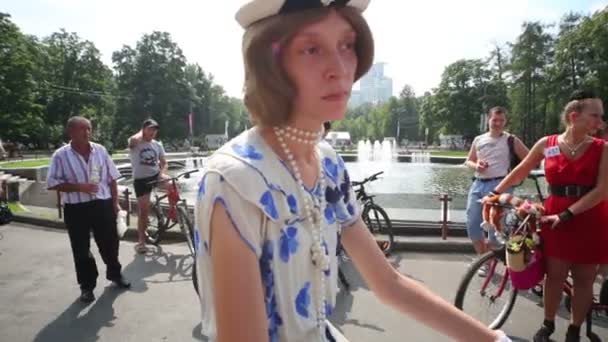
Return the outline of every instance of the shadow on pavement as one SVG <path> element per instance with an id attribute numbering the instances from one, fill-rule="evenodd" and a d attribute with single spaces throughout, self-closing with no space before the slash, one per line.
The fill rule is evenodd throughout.
<path id="1" fill-rule="evenodd" d="M 43 328 L 35 337 L 34 342 L 76 341 L 83 342 L 93 342 L 99 339 L 98 332 L 105 327 L 112 327 L 115 318 L 113 304 L 117 297 L 125 291 L 109 286 L 108 286 L 94 303 L 91 304 L 87 312 L 81 315 L 81 312 L 86 310 L 88 306 L 82 303 L 77 299 L 62 313 L 53 321 Z"/>
<path id="2" fill-rule="evenodd" d="M 141 254 L 135 253 L 131 262 L 123 268 L 123 273 L 132 283 L 131 291 L 138 292 L 145 292 L 148 288 L 148 283 L 167 283 L 181 281 L 191 282 L 192 270 L 194 260 L 190 254 L 176 254 L 164 252 L 161 246 L 153 246 L 149 252 L 145 254 Z"/>
<path id="3" fill-rule="evenodd" d="M 354 300 L 354 296 L 351 292 L 363 289 L 369 291 L 369 289 L 351 261 L 347 259 L 340 264 L 340 268 L 344 274 L 350 286 L 348 290 L 341 287 L 336 299 L 336 306 L 329 320 L 340 330 L 341 326 L 349 324 L 377 331 L 384 331 L 384 329 L 374 325 L 360 322 L 358 319 L 350 319 L 346 316 L 351 312 Z"/>

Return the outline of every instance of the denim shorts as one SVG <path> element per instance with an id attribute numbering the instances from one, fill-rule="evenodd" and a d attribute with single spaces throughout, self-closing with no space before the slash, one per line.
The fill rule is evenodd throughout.
<path id="1" fill-rule="evenodd" d="M 467 233 L 469 238 L 473 241 L 479 241 L 486 238 L 486 232 L 481 228 L 482 218 L 482 206 L 479 200 L 480 200 L 494 189 L 503 179 L 496 179 L 483 182 L 477 179 L 473 181 L 468 194 L 466 211 L 467 223 Z M 497 242 L 494 230 L 490 230 L 487 234 L 487 238 L 493 243 Z M 507 192 L 513 192 L 510 188 Z"/>

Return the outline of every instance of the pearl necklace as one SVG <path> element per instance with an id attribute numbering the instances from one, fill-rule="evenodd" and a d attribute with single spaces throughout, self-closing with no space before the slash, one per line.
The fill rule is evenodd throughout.
<path id="1" fill-rule="evenodd" d="M 325 272 L 329 271 L 330 267 L 330 259 L 323 246 L 324 240 L 321 225 L 322 216 L 320 212 L 324 207 L 324 194 L 319 199 L 319 210 L 314 210 L 314 204 L 311 197 L 306 189 L 299 169 L 292 153 L 285 142 L 285 137 L 291 132 L 296 132 L 296 135 L 303 135 L 298 129 L 287 126 L 285 129 L 281 127 L 273 127 L 275 135 L 292 169 L 305 201 L 304 205 L 306 218 L 311 224 L 311 231 L 313 239 L 311 249 L 311 260 L 318 272 L 318 286 L 316 287 L 317 311 L 317 326 L 321 335 L 324 336 L 324 332 L 326 316 L 325 307 L 326 302 L 325 295 L 326 291 Z M 319 166 L 319 185 L 323 191 L 325 188 L 325 179 L 320 156 L 317 151 Z"/>
<path id="2" fill-rule="evenodd" d="M 576 153 L 583 144 L 588 141 L 588 138 L 587 137 L 580 142 L 580 143 L 573 147 L 570 146 L 565 137 L 565 136 L 562 135 L 561 138 L 562 142 L 563 142 L 565 147 L 569 150 L 570 154 L 572 157 L 575 156 Z"/>
<path id="3" fill-rule="evenodd" d="M 283 130 L 284 136 L 291 140 L 295 141 L 298 143 L 303 143 L 309 145 L 316 145 L 319 141 L 323 135 L 323 131 L 314 132 L 302 130 L 294 127 L 287 126 L 284 128 L 276 128 Z"/>

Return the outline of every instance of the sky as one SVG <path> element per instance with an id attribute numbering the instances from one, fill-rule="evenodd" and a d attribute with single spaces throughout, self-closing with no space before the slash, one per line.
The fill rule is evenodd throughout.
<path id="1" fill-rule="evenodd" d="M 503 46 L 516 39 L 524 21 L 541 21 L 545 23 L 557 23 L 565 13 L 572 11 L 589 14 L 608 5 L 608 0 L 414 0 L 372 0 L 365 14 L 373 33 L 376 45 L 375 62 L 386 62 L 385 73 L 393 79 L 393 91 L 396 96 L 407 83 L 419 96 L 437 86 L 444 68 L 449 64 L 463 58 L 485 58 L 496 44 Z M 198 63 L 231 96 L 242 98 L 243 69 L 240 50 L 242 30 L 233 17 L 243 0 L 4 0 L 0 3 L 0 12 L 7 12 L 24 33 L 44 37 L 63 28 L 93 42 L 102 54 L 102 59 L 108 66 L 112 66 L 111 55 L 125 45 L 134 46 L 143 34 L 157 30 L 169 32 L 174 40 L 182 49 L 189 63 Z"/>

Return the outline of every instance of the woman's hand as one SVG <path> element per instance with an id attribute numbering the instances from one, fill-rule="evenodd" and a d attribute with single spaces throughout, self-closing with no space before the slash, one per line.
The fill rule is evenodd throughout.
<path id="1" fill-rule="evenodd" d="M 485 195 L 481 200 L 480 202 L 483 206 L 483 204 L 487 204 L 492 202 L 492 196 L 494 195 L 488 194 L 490 195 Z"/>
<path id="2" fill-rule="evenodd" d="M 547 216 L 542 216 L 540 219 L 541 223 L 550 223 L 551 225 L 551 229 L 555 229 L 557 225 L 561 222 L 559 216 L 560 215 L 545 215 Z"/>

